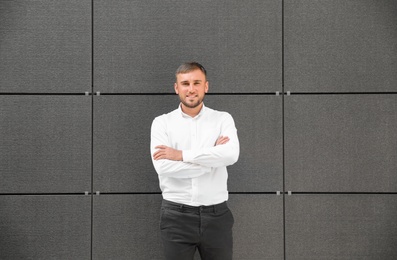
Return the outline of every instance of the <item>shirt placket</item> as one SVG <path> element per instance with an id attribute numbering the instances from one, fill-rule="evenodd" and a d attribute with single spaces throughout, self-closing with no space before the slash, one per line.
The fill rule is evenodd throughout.
<path id="1" fill-rule="evenodd" d="M 198 138 L 197 127 L 197 120 L 198 119 L 194 118 L 191 120 L 190 127 L 190 131 L 191 137 L 190 135 L 191 145 L 191 149 L 195 149 L 200 148 L 197 146 L 199 146 L 197 138 Z M 198 195 L 198 179 L 200 178 L 193 178 L 191 179 L 192 183 L 192 202 L 197 201 Z"/>

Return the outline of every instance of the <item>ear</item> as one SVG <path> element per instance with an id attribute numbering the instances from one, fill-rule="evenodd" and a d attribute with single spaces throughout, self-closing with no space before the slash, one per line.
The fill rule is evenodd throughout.
<path id="1" fill-rule="evenodd" d="M 208 93 L 209 86 L 209 82 L 207 80 L 205 83 L 205 93 Z"/>
<path id="2" fill-rule="evenodd" d="M 174 89 L 176 94 L 179 94 L 178 87 L 177 83 L 174 83 Z"/>

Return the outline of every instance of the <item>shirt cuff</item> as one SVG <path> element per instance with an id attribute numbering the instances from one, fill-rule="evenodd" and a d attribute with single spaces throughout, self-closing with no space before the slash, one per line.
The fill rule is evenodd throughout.
<path id="1" fill-rule="evenodd" d="M 193 151 L 189 150 L 182 150 L 182 161 L 187 163 L 191 163 L 195 164 L 194 159 L 195 153 Z M 212 167 L 204 166 L 205 165 L 200 165 L 203 172 L 206 173 L 210 173 L 212 171 Z"/>
<path id="2" fill-rule="evenodd" d="M 193 161 L 194 156 L 192 151 L 186 150 L 182 150 L 182 158 L 183 162 L 188 162 L 192 163 Z"/>

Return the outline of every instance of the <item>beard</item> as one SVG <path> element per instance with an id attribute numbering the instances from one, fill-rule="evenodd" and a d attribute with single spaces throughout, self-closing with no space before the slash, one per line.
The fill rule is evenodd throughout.
<path id="1" fill-rule="evenodd" d="M 192 102 L 187 101 L 186 98 L 181 98 L 180 96 L 180 100 L 182 104 L 186 107 L 191 108 L 195 108 L 199 106 L 203 103 L 204 97 L 202 98 L 198 98 L 196 101 Z"/>

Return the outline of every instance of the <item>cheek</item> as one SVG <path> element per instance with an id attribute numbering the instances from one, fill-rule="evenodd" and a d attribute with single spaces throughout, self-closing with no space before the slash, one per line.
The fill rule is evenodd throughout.
<path id="1" fill-rule="evenodd" d="M 184 90 L 182 88 L 178 88 L 175 90 L 176 94 L 180 95 L 184 93 Z"/>

